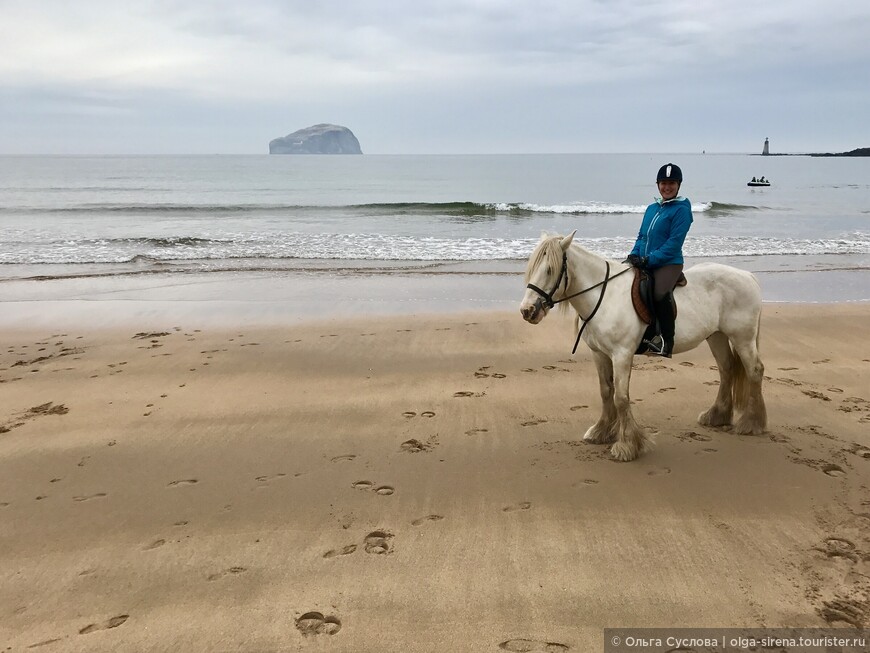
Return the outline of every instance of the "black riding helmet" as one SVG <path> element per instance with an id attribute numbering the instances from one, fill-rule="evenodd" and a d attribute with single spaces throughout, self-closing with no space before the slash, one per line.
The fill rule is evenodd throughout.
<path id="1" fill-rule="evenodd" d="M 657 175 L 656 182 L 667 181 L 675 181 L 680 184 L 683 182 L 683 177 L 681 169 L 675 164 L 671 163 L 667 163 L 660 168 Z"/>

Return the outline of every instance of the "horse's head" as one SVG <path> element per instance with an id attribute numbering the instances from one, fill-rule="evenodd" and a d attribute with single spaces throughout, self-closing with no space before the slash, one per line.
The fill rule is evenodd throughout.
<path id="1" fill-rule="evenodd" d="M 544 237 L 530 256 L 525 276 L 526 290 L 520 308 L 523 319 L 532 324 L 540 323 L 553 306 L 554 294 L 558 291 L 560 284 L 567 284 L 567 272 L 564 266 L 565 256 L 577 230 L 566 236 Z"/>

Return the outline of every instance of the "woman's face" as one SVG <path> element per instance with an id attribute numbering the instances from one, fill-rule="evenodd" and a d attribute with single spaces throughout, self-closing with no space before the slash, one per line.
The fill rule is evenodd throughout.
<path id="1" fill-rule="evenodd" d="M 669 200 L 675 198 L 679 190 L 679 186 L 678 182 L 671 180 L 657 181 L 658 190 L 661 195 L 663 200 Z"/>

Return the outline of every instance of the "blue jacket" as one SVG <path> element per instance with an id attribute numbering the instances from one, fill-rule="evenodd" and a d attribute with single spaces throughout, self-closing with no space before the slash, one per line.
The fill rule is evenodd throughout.
<path id="1" fill-rule="evenodd" d="M 671 200 L 665 201 L 659 200 L 648 207 L 644 215 L 638 236 L 631 254 L 648 258 L 648 267 L 655 268 L 671 264 L 683 264 L 682 246 L 693 220 L 690 201 L 686 198 L 679 196 Z"/>

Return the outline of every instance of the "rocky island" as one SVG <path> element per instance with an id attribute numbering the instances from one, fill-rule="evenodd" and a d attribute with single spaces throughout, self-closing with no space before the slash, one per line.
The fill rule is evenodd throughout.
<path id="1" fill-rule="evenodd" d="M 273 139 L 269 144 L 269 154 L 362 154 L 359 142 L 353 133 L 346 127 L 330 124 L 317 124 L 294 132 L 284 137 Z"/>

